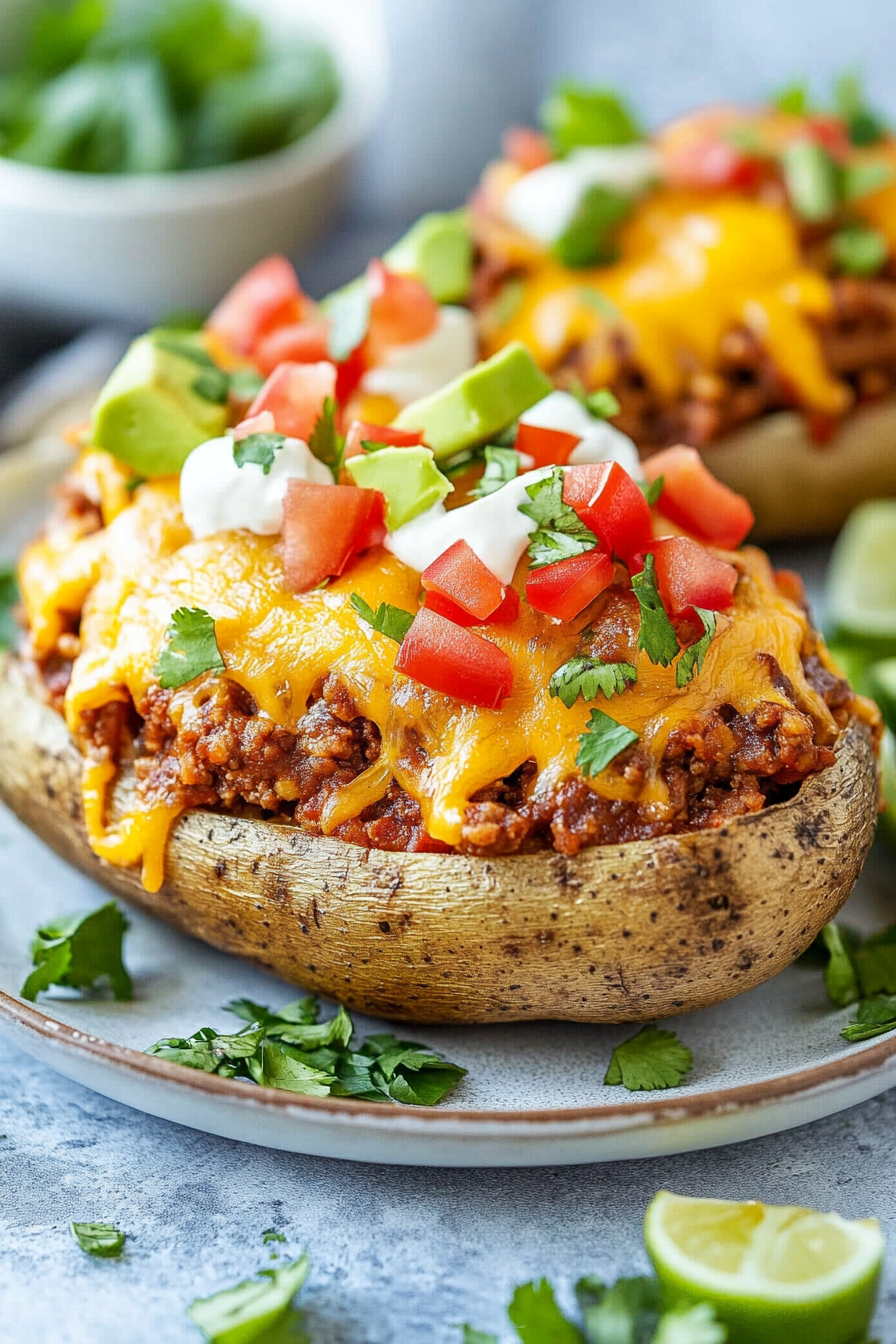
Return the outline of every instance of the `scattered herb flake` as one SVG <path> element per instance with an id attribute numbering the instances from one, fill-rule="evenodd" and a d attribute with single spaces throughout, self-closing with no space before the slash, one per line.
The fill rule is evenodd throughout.
<path id="1" fill-rule="evenodd" d="M 217 643 L 214 619 L 204 610 L 197 608 L 179 608 L 174 612 L 166 633 L 164 646 L 153 669 L 162 689 L 177 689 L 206 672 L 220 673 L 226 668 Z"/>
<path id="2" fill-rule="evenodd" d="M 583 190 L 573 216 L 562 233 L 552 245 L 551 252 L 567 268 L 582 268 L 612 262 L 616 257 L 615 231 L 631 212 L 633 203 L 632 197 L 602 184 L 591 184 Z"/>
<path id="3" fill-rule="evenodd" d="M 287 437 L 277 432 L 258 432 L 233 442 L 233 458 L 238 467 L 254 464 L 260 467 L 264 475 L 268 475 L 273 464 L 277 453 L 283 447 Z"/>
<path id="4" fill-rule="evenodd" d="M 227 373 L 220 369 L 214 368 L 202 370 L 192 384 L 192 391 L 198 396 L 215 404 L 224 404 L 228 398 L 230 387 L 230 379 Z"/>
<path id="5" fill-rule="evenodd" d="M 841 1030 L 841 1036 L 851 1043 L 865 1041 L 890 1032 L 896 1029 L 896 995 L 878 995 L 860 1000 L 855 1016 L 846 1027 Z"/>
<path id="6" fill-rule="evenodd" d="M 471 493 L 475 498 L 482 498 L 497 491 L 514 479 L 519 474 L 520 456 L 518 452 L 511 448 L 489 445 L 484 448 L 485 471 Z"/>
<path id="7" fill-rule="evenodd" d="M 345 447 L 345 437 L 337 431 L 335 422 L 336 404 L 334 397 L 327 396 L 324 400 L 322 410 L 316 421 L 308 440 L 309 449 L 316 458 L 329 468 L 334 480 L 338 482 L 343 463 Z"/>
<path id="8" fill-rule="evenodd" d="M 889 250 L 887 240 L 878 230 L 860 225 L 851 225 L 836 232 L 831 239 L 831 251 L 835 263 L 845 275 L 860 277 L 871 276 L 881 269 L 887 261 Z"/>
<path id="9" fill-rule="evenodd" d="M 553 467 L 550 475 L 526 487 L 526 493 L 531 503 L 519 505 L 519 511 L 536 522 L 536 530 L 532 533 L 528 549 L 530 568 L 537 569 L 567 558 L 585 553 L 597 547 L 598 538 L 582 521 L 571 506 L 562 501 L 564 474 L 561 467 Z"/>
<path id="10" fill-rule="evenodd" d="M 632 586 L 640 606 L 641 618 L 637 647 L 646 653 L 651 662 L 668 667 L 680 651 L 677 636 L 663 605 L 657 588 L 654 558 L 652 553 L 645 557 L 644 569 L 640 574 L 632 576 Z"/>
<path id="11" fill-rule="evenodd" d="M 0 570 L 0 649 L 10 648 L 15 640 L 17 633 L 17 626 L 14 616 L 14 608 L 19 600 L 19 593 L 14 570 L 11 566 L 2 566 Z"/>
<path id="12" fill-rule="evenodd" d="M 257 1276 L 208 1297 L 194 1300 L 188 1308 L 188 1316 L 202 1332 L 208 1344 L 249 1344 L 271 1328 L 289 1323 L 290 1316 L 298 1325 L 300 1318 L 292 1309 L 293 1299 L 305 1282 L 309 1267 L 307 1254 L 297 1260 L 286 1263 L 277 1268 L 262 1270 Z"/>
<path id="13" fill-rule="evenodd" d="M 585 395 L 584 403 L 591 416 L 602 419 L 609 419 L 619 414 L 622 409 L 617 398 L 609 388 L 602 388 Z"/>
<path id="14" fill-rule="evenodd" d="M 239 402 L 251 402 L 264 385 L 264 378 L 252 368 L 231 370 L 229 377 L 229 391 L 232 398 Z"/>
<path id="15" fill-rule="evenodd" d="M 865 146 L 877 143 L 884 136 L 886 129 L 884 122 L 867 106 L 860 76 L 855 71 L 846 71 L 836 80 L 834 88 L 834 104 L 835 112 L 846 124 L 851 144 L 858 146 Z"/>
<path id="16" fill-rule="evenodd" d="M 717 627 L 717 616 L 715 612 L 695 606 L 693 609 L 702 622 L 704 633 L 700 638 L 681 653 L 676 666 L 676 684 L 680 689 L 689 684 L 695 675 L 699 675 L 702 671 L 707 651 L 716 633 Z"/>
<path id="17" fill-rule="evenodd" d="M 831 922 L 822 929 L 820 937 L 829 956 L 824 972 L 824 981 L 830 1002 L 836 1007 L 842 1008 L 857 1002 L 863 995 L 850 950 L 855 947 L 856 940 L 844 926 Z"/>
<path id="18" fill-rule="evenodd" d="M 382 601 L 375 612 L 359 594 L 351 593 L 350 603 L 362 619 L 378 632 L 400 644 L 409 630 L 414 618 L 412 614 L 402 609 Z"/>
<path id="19" fill-rule="evenodd" d="M 546 1277 L 537 1282 L 533 1281 L 517 1286 L 506 1313 L 524 1344 L 584 1344 L 584 1338 L 579 1328 L 566 1318 L 557 1304 L 553 1288 Z"/>
<path id="20" fill-rule="evenodd" d="M 680 1086 L 693 1064 L 692 1052 L 679 1041 L 675 1032 L 658 1029 L 654 1026 L 646 1026 L 614 1049 L 603 1083 L 610 1086 L 623 1085 L 628 1091 L 657 1090 Z"/>
<path id="21" fill-rule="evenodd" d="M 158 349 L 190 361 L 205 370 L 213 372 L 222 372 L 205 347 L 197 341 L 171 334 L 153 334 L 152 343 Z"/>
<path id="22" fill-rule="evenodd" d="M 554 672 L 549 683 L 549 694 L 553 697 L 559 697 L 567 708 L 571 708 L 580 695 L 586 702 L 597 698 L 598 693 L 602 693 L 606 699 L 623 692 L 628 684 L 637 681 L 637 671 L 634 665 L 626 662 L 607 663 L 587 655 L 576 655 Z"/>
<path id="23" fill-rule="evenodd" d="M 211 1028 L 202 1028 L 189 1038 L 168 1038 L 160 1040 L 146 1050 L 146 1054 L 158 1057 L 172 1063 L 225 1077 L 245 1076 L 245 1062 L 256 1053 L 264 1037 L 264 1031 L 244 1032 L 234 1035 L 219 1034 Z"/>
<path id="24" fill-rule="evenodd" d="M 122 940 L 128 926 L 125 918 L 115 901 L 110 901 L 92 912 L 72 915 L 52 922 L 39 928 L 31 947 L 33 969 L 20 991 L 24 1000 L 35 1001 L 38 994 L 54 985 L 78 989 L 95 989 L 98 981 L 107 980 L 116 1000 L 130 1000 L 133 996 L 132 981 L 123 963 Z"/>
<path id="25" fill-rule="evenodd" d="M 273 1228 L 268 1228 L 262 1234 L 262 1244 L 265 1245 L 272 1243 L 287 1243 L 287 1237 L 282 1233 Z"/>
<path id="26" fill-rule="evenodd" d="M 658 503 L 664 487 L 664 476 L 660 475 L 653 482 L 641 482 L 641 488 L 647 503 L 652 507 Z"/>
<path id="27" fill-rule="evenodd" d="M 796 116 L 803 116 L 809 113 L 810 103 L 808 88 L 805 84 L 801 83 L 788 86 L 776 93 L 771 100 L 772 105 L 779 111 Z"/>
<path id="28" fill-rule="evenodd" d="M 325 308 L 330 324 L 328 339 L 328 353 L 335 363 L 343 363 L 364 339 L 368 328 L 370 315 L 370 297 L 366 281 L 362 279 L 331 296 L 326 302 Z"/>
<path id="29" fill-rule="evenodd" d="M 894 170 L 891 164 L 880 161 L 850 162 L 841 169 L 841 194 L 844 202 L 850 203 L 874 192 L 889 184 L 893 180 Z"/>
<path id="30" fill-rule="evenodd" d="M 576 763 L 586 777 L 596 776 L 619 754 L 638 739 L 638 734 L 616 721 L 599 709 L 594 708 L 591 712 L 585 731 L 579 736 L 579 748 L 576 758 Z"/>
<path id="31" fill-rule="evenodd" d="M 69 1223 L 70 1232 L 82 1251 L 98 1258 L 116 1258 L 121 1256 L 127 1235 L 108 1223 L 82 1223 L 73 1221 Z"/>

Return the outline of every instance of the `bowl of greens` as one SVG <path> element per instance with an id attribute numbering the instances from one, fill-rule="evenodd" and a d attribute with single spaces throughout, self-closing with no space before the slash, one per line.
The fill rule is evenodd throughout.
<path id="1" fill-rule="evenodd" d="M 0 300 L 62 317 L 113 316 L 151 322 L 174 310 L 208 308 L 227 283 L 261 255 L 286 250 L 294 257 L 323 230 L 338 205 L 352 153 L 369 128 L 381 102 L 386 75 L 379 0 L 181 0 L 0 0 Z"/>

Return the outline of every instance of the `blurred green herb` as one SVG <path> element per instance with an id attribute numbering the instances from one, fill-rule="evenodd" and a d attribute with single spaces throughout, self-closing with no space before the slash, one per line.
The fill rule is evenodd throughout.
<path id="1" fill-rule="evenodd" d="M 129 1000 L 133 998 L 132 981 L 123 963 L 122 942 L 128 923 L 114 900 L 93 911 L 72 915 L 47 923 L 38 929 L 31 947 L 33 969 L 25 981 L 20 992 L 23 999 L 34 1001 L 39 993 L 55 985 L 76 989 L 94 989 L 103 981 L 108 982 L 116 1000 Z"/>

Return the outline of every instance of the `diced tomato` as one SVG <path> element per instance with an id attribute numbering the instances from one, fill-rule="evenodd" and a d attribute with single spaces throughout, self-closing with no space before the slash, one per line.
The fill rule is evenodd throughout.
<path id="1" fill-rule="evenodd" d="M 515 590 L 508 586 L 503 600 L 496 610 L 483 622 L 450 600 L 433 591 L 426 592 L 424 596 L 424 604 L 426 608 L 435 612 L 458 625 L 465 627 L 483 625 L 512 624 L 519 616 L 519 597 Z"/>
<path id="2" fill-rule="evenodd" d="M 762 159 L 747 154 L 736 145 L 725 140 L 707 137 L 682 146 L 664 157 L 664 171 L 669 180 L 681 186 L 704 188 L 752 190 L 759 186 L 763 173 Z"/>
<path id="3" fill-rule="evenodd" d="M 490 641 L 446 619 L 434 611 L 423 608 L 417 614 L 400 648 L 394 668 L 430 688 L 471 704 L 496 710 L 511 693 L 513 685 L 513 666 L 507 654 Z"/>
<path id="4" fill-rule="evenodd" d="M 802 578 L 796 571 L 789 569 L 777 569 L 774 574 L 776 586 L 781 594 L 803 610 L 808 610 L 808 601 L 804 582 Z"/>
<path id="5" fill-rule="evenodd" d="M 501 140 L 503 157 L 515 164 L 525 172 L 530 172 L 552 161 L 553 155 L 548 137 L 531 127 L 517 126 L 507 129 L 503 134 Z"/>
<path id="6" fill-rule="evenodd" d="M 268 376 L 282 362 L 313 363 L 328 360 L 328 328 L 324 321 L 316 318 L 279 327 L 263 336 L 258 342 L 255 352 L 255 359 L 262 374 Z"/>
<path id="7" fill-rule="evenodd" d="M 852 150 L 848 130 L 844 122 L 836 116 L 818 113 L 808 116 L 804 122 L 804 129 L 808 136 L 828 151 L 832 156 L 840 161 L 844 161 L 850 157 Z"/>
<path id="8" fill-rule="evenodd" d="M 292 265 L 282 256 L 274 255 L 260 262 L 244 275 L 223 298 L 208 318 L 205 326 L 240 354 L 252 355 L 261 337 L 281 325 L 298 322 L 302 317 L 306 301 Z"/>
<path id="9" fill-rule="evenodd" d="M 672 537 L 652 543 L 658 589 L 665 608 L 672 617 L 692 616 L 694 606 L 714 611 L 722 611 L 731 606 L 738 573 L 734 566 L 712 554 L 703 546 L 687 537 Z"/>
<path id="10" fill-rule="evenodd" d="M 418 341 L 430 334 L 438 323 L 439 307 L 426 285 L 418 279 L 389 270 L 380 259 L 375 259 L 368 264 L 366 277 L 370 298 L 370 314 L 367 340 L 374 354 L 374 362 L 378 352 L 386 347 Z"/>
<path id="11" fill-rule="evenodd" d="M 369 366 L 369 352 L 366 340 L 359 345 L 347 358 L 337 366 L 336 399 L 342 406 L 358 387 Z"/>
<path id="12" fill-rule="evenodd" d="M 327 578 L 341 574 L 354 554 L 382 541 L 385 535 L 383 496 L 378 491 L 351 486 L 325 485 L 295 479 L 289 481 L 284 502 L 282 537 L 282 552 L 287 583 L 293 592 L 309 591 Z"/>
<path id="13" fill-rule="evenodd" d="M 275 433 L 276 427 L 273 416 L 270 411 L 263 411 L 258 414 L 244 419 L 237 424 L 233 430 L 233 440 L 238 442 L 245 438 L 258 433 Z"/>
<path id="14" fill-rule="evenodd" d="M 530 572 L 526 584 L 526 597 L 530 606 L 552 617 L 565 621 L 571 621 L 612 582 L 615 571 L 614 563 L 609 555 L 595 549 L 580 555 L 569 558 Z"/>
<path id="15" fill-rule="evenodd" d="M 646 478 L 650 483 L 663 476 L 663 488 L 657 508 L 673 523 L 702 540 L 726 549 L 734 549 L 744 540 L 754 524 L 754 514 L 747 500 L 713 477 L 697 450 L 684 446 L 676 446 L 662 451 L 648 458 L 643 464 Z"/>
<path id="16" fill-rule="evenodd" d="M 565 431 L 533 425 L 521 421 L 518 426 L 514 447 L 519 452 L 524 453 L 533 458 L 536 467 L 555 465 L 565 465 L 574 449 L 581 441 L 580 436 Z"/>
<path id="17" fill-rule="evenodd" d="M 362 445 L 364 441 L 374 442 L 403 447 L 417 446 L 423 443 L 422 433 L 416 430 L 406 431 L 365 421 L 354 420 L 349 427 L 346 437 L 345 458 L 357 455 L 364 451 Z"/>
<path id="18" fill-rule="evenodd" d="M 480 559 L 466 541 L 461 539 L 456 542 L 424 570 L 421 576 L 421 584 L 423 588 L 451 601 L 482 622 L 492 615 L 504 600 L 505 587 Z"/>
<path id="19" fill-rule="evenodd" d="M 639 487 L 618 463 L 607 462 L 569 467 L 564 474 L 563 499 L 598 536 L 608 552 L 618 555 L 629 566 L 634 555 L 648 548 L 653 535 L 652 515 L 643 493 Z"/>
<path id="20" fill-rule="evenodd" d="M 247 418 L 269 410 L 273 415 L 277 432 L 306 441 L 322 411 L 325 398 L 334 396 L 336 381 L 336 366 L 328 362 L 309 364 L 286 362 L 277 367 L 269 377 L 250 406 Z"/>

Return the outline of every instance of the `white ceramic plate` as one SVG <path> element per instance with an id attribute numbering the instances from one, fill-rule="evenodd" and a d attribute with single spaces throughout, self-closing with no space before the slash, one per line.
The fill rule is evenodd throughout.
<path id="1" fill-rule="evenodd" d="M 681 1017 L 672 1024 L 694 1053 L 695 1065 L 688 1085 L 663 1093 L 629 1094 L 601 1082 L 613 1047 L 633 1029 L 557 1023 L 396 1030 L 430 1044 L 470 1071 L 444 1104 L 431 1110 L 302 1097 L 197 1073 L 140 1053 L 160 1037 L 188 1034 L 202 1026 L 235 1027 L 220 1005 L 239 995 L 276 1007 L 295 996 L 295 989 L 133 911 L 126 949 L 137 997 L 130 1005 L 58 995 L 29 1006 L 16 996 L 29 968 L 28 941 L 41 921 L 100 903 L 106 893 L 51 854 L 6 811 L 0 814 L 0 1016 L 22 1047 L 68 1077 L 142 1111 L 223 1136 L 310 1154 L 414 1165 L 491 1166 L 558 1164 L 650 1156 L 718 1145 L 786 1129 L 852 1106 L 896 1084 L 896 1035 L 849 1047 L 838 1034 L 849 1013 L 830 1011 L 819 971 L 795 966 L 771 982 L 715 1008 Z M 46 488 L 59 470 L 60 448 L 48 441 L 0 461 L 0 555 L 10 556 L 35 524 Z M 892 862 L 884 851 L 875 854 L 850 902 L 846 918 L 868 931 L 892 920 Z M 362 1034 L 383 1025 L 357 1017 Z"/>

